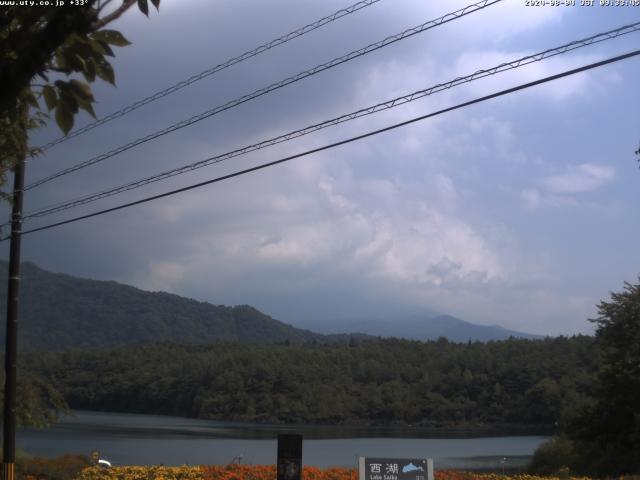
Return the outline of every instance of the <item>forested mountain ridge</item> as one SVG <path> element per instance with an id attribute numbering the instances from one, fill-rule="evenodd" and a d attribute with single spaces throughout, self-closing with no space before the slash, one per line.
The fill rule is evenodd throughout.
<path id="1" fill-rule="evenodd" d="M 19 338 L 20 350 L 61 350 L 74 347 L 95 347 L 162 342 L 166 341 L 188 344 L 201 344 L 216 341 L 240 341 L 260 343 L 342 343 L 380 336 L 393 336 L 424 340 L 444 336 L 452 341 L 505 339 L 511 336 L 527 336 L 498 327 L 476 325 L 448 316 L 414 319 L 410 325 L 390 319 L 382 330 L 375 330 L 376 321 L 357 325 L 351 330 L 346 328 L 337 333 L 318 333 L 281 322 L 248 305 L 234 306 L 215 305 L 163 292 L 150 292 L 112 281 L 89 280 L 44 270 L 26 261 L 22 266 Z M 6 309 L 6 294 L 7 262 L 0 261 L 0 312 Z M 0 334 L 0 341 L 4 341 L 4 330 Z M 409 331 L 423 332 L 416 336 Z"/>
<path id="2" fill-rule="evenodd" d="M 61 350 L 72 347 L 90 347 L 147 343 L 167 341 L 198 344 L 219 340 L 270 343 L 318 343 L 349 342 L 351 335 L 323 335 L 300 329 L 276 320 L 248 305 L 230 307 L 202 302 L 163 292 L 149 292 L 112 281 L 100 281 L 77 278 L 69 275 L 49 272 L 25 261 L 22 265 L 21 298 L 19 337 L 20 350 Z M 0 261 L 0 311 L 6 310 L 6 294 L 7 262 Z M 4 343 L 4 328 L 0 340 Z M 353 338 L 363 338 L 361 334 Z"/>
<path id="3" fill-rule="evenodd" d="M 27 354 L 22 357 L 23 367 L 42 376 L 58 388 L 72 408 L 79 409 L 186 416 L 209 419 L 277 423 L 346 424 L 409 424 L 428 427 L 451 426 L 531 427 L 539 433 L 553 431 L 572 410 L 580 407 L 588 396 L 598 364 L 592 336 L 538 340 L 513 339 L 499 342 L 452 343 L 445 340 L 420 342 L 391 339 L 339 345 L 267 345 L 228 343 L 195 346 L 168 344 Z"/>

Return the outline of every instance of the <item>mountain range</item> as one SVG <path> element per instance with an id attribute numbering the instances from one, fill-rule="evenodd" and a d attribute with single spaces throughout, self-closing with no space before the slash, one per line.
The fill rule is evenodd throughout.
<path id="1" fill-rule="evenodd" d="M 194 344 L 208 343 L 219 340 L 264 343 L 343 343 L 382 336 L 390 336 L 421 340 L 435 339 L 443 336 L 455 342 L 498 340 L 511 336 L 530 338 L 534 337 L 495 326 L 480 326 L 446 315 L 370 321 L 366 320 L 317 323 L 313 328 L 323 333 L 295 327 L 277 320 L 248 305 L 233 306 L 215 305 L 164 292 L 150 292 L 112 281 L 89 280 L 47 271 L 29 262 L 22 263 L 19 341 L 21 350 L 61 350 L 73 347 L 92 347 L 163 342 Z M 6 310 L 6 283 L 8 263 L 0 260 L 0 312 Z M 0 339 L 4 344 L 4 327 Z"/>
<path id="2" fill-rule="evenodd" d="M 545 337 L 511 330 L 497 325 L 486 326 L 471 323 L 450 315 L 415 315 L 395 318 L 322 320 L 305 324 L 306 328 L 326 334 L 333 334 L 344 333 L 352 331 L 365 332 L 369 335 L 385 337 L 396 337 L 414 340 L 435 340 L 444 337 L 453 342 L 506 340 L 511 337 L 531 339 L 540 339 Z"/>

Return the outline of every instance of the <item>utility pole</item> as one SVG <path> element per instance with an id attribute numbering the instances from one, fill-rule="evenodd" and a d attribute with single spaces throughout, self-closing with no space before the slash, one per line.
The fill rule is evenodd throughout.
<path id="1" fill-rule="evenodd" d="M 16 389 L 17 367 L 17 334 L 19 299 L 20 275 L 20 256 L 25 160 L 26 155 L 23 155 L 13 169 L 14 173 L 9 266 L 6 326 L 5 366 L 4 405 L 3 420 L 3 454 L 1 476 L 1 480 L 15 480 L 15 457 L 16 417 Z"/>

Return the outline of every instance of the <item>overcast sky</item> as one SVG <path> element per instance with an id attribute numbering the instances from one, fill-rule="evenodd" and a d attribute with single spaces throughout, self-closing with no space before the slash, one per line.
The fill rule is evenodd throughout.
<path id="1" fill-rule="evenodd" d="M 396 317 L 423 312 L 446 313 L 480 324 L 494 324 L 531 333 L 556 335 L 591 332 L 596 303 L 639 277 L 640 173 L 634 152 L 640 140 L 640 61 L 637 57 L 457 111 L 275 167 L 151 203 L 27 236 L 23 239 L 23 258 L 47 269 L 83 277 L 123 282 L 149 290 L 163 290 L 217 304 L 250 304 L 281 320 L 300 325 L 326 318 Z M 640 20 L 640 7 L 564 6 L 526 7 L 524 0 L 507 0 L 324 72 L 28 192 L 25 212 L 221 153 L 498 64 Z M 302 1 L 298 0 L 163 0 L 160 13 L 146 17 L 133 9 L 114 25 L 134 44 L 116 51 L 117 89 L 99 82 L 94 85 L 98 116 L 104 116 L 132 102 L 348 5 L 345 0 Z M 55 147 L 27 166 L 29 182 L 331 59 L 466 5 L 460 1 L 383 0 L 372 6 L 208 78 L 107 125 Z M 51 217 L 27 223 L 28 228 L 179 187 L 353 136 L 545 76 L 637 49 L 640 33 L 632 34 L 439 93 L 422 100 Z M 60 135 L 53 126 L 38 133 L 32 142 L 39 145 Z M 76 124 L 90 122 L 83 113 Z"/>

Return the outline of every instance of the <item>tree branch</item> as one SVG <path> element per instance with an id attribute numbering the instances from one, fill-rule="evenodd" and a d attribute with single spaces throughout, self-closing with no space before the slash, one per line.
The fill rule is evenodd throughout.
<path id="1" fill-rule="evenodd" d="M 114 0 L 106 0 L 102 2 L 99 2 L 98 11 L 100 13 Z"/>
<path id="2" fill-rule="evenodd" d="M 120 17 L 124 13 L 137 1 L 135 0 L 124 0 L 122 5 L 110 14 L 94 22 L 91 27 L 93 31 L 96 31 L 113 21 Z"/>

